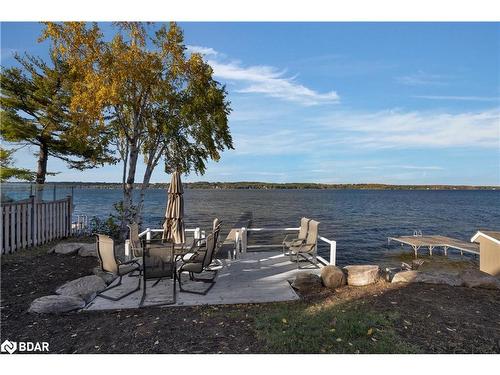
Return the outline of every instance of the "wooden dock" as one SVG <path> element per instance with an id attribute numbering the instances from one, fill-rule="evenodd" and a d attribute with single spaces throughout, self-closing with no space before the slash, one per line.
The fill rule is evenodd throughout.
<path id="1" fill-rule="evenodd" d="M 468 253 L 479 255 L 479 245 L 461 240 L 439 235 L 427 235 L 425 236 L 410 236 L 392 237 L 388 237 L 388 244 L 392 241 L 400 243 L 402 245 L 408 245 L 412 247 L 415 253 L 415 257 L 419 256 L 417 251 L 421 248 L 428 248 L 430 256 L 432 256 L 434 248 L 443 248 L 445 256 L 450 248 L 451 249 L 459 250 L 461 254 Z"/>

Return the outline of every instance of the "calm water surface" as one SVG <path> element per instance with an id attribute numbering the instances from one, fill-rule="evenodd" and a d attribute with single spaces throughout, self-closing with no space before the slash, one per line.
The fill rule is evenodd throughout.
<path id="1" fill-rule="evenodd" d="M 412 234 L 414 230 L 420 230 L 425 234 L 440 234 L 468 241 L 478 228 L 500 230 L 500 191 L 391 191 L 369 190 L 195 190 L 185 189 L 185 213 L 187 226 L 209 228 L 212 219 L 217 216 L 223 219 L 227 229 L 236 222 L 243 211 L 253 212 L 253 227 L 297 227 L 303 215 L 320 221 L 320 235 L 337 241 L 337 263 L 341 265 L 354 262 L 366 263 L 379 261 L 391 252 L 400 251 L 397 246 L 387 247 L 387 236 Z M 75 214 L 105 217 L 112 211 L 112 204 L 121 199 L 121 191 L 117 189 L 74 189 Z M 148 192 L 146 199 L 144 225 L 152 227 L 159 227 L 165 211 L 167 197 L 165 190 L 153 189 Z M 271 242 L 280 243 L 283 234 L 253 234 L 252 243 Z M 319 253 L 328 254 L 328 245 L 321 244 Z M 56 191 L 58 197 L 68 192 Z M 53 192 L 47 191 L 46 195 L 50 198 Z M 3 193 L 9 195 L 8 188 Z"/>

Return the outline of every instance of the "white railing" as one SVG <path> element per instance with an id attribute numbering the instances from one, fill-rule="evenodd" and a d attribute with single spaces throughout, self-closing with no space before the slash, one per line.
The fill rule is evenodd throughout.
<path id="1" fill-rule="evenodd" d="M 236 232 L 236 236 L 235 240 L 236 246 L 235 252 L 245 252 L 249 249 L 254 248 L 259 248 L 282 247 L 282 243 L 278 244 L 268 244 L 252 245 L 248 245 L 248 232 L 298 232 L 300 228 L 291 227 L 285 228 L 249 228 L 243 227 Z M 328 261 L 322 257 L 318 255 L 317 257 L 318 261 L 326 265 L 330 264 L 335 266 L 336 262 L 336 241 L 328 239 L 322 236 L 318 236 L 318 240 L 322 241 L 330 245 L 330 260 Z"/>
<path id="2" fill-rule="evenodd" d="M 248 245 L 248 232 L 298 232 L 300 228 L 291 227 L 283 228 L 249 228 L 243 227 L 236 231 L 235 242 L 235 253 L 243 253 L 247 252 L 247 249 L 255 248 L 259 248 L 282 247 L 282 244 L 270 244 Z M 322 236 L 318 236 L 318 240 L 325 242 L 330 246 L 330 257 L 329 261 L 318 255 L 317 258 L 319 262 L 325 265 L 331 264 L 332 265 L 336 265 L 336 241 L 328 239 Z M 205 231 L 200 230 L 199 226 L 198 228 L 189 228 L 185 229 L 185 233 L 193 233 L 194 240 L 195 239 L 205 238 Z M 163 228 L 155 229 L 148 228 L 139 234 L 139 238 L 146 236 L 146 240 L 151 240 L 151 233 L 159 233 L 163 232 Z M 125 245 L 125 255 L 128 259 L 130 253 L 129 240 L 126 240 Z"/>
<path id="3" fill-rule="evenodd" d="M 160 233 L 164 231 L 163 227 L 158 229 L 145 228 L 147 229 L 142 232 L 138 234 L 139 238 L 143 238 L 145 235 L 147 240 L 151 240 L 152 233 Z M 196 228 L 187 228 L 185 229 L 185 233 L 193 233 L 194 240 L 198 239 L 206 237 L 205 236 L 205 231 L 203 231 L 198 227 Z M 130 244 L 129 240 L 125 240 L 125 256 L 128 260 L 130 257 Z"/>

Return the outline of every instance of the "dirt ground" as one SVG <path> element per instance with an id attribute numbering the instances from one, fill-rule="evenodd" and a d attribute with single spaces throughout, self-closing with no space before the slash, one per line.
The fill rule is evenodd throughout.
<path id="1" fill-rule="evenodd" d="M 259 353 L 267 351 L 256 329 L 255 322 L 259 315 L 276 308 L 277 304 L 152 308 L 106 312 L 85 312 L 56 315 L 37 315 L 26 313 L 31 301 L 38 297 L 54 293 L 55 289 L 67 281 L 90 274 L 98 261 L 94 258 L 46 254 L 48 247 L 2 256 L 1 273 L 1 341 L 8 339 L 14 341 L 49 341 L 50 353 Z M 398 313 L 394 328 L 403 340 L 416 346 L 424 353 L 500 353 L 500 291 L 420 284 L 398 285 L 381 282 L 367 287 L 345 287 L 334 292 L 326 290 L 305 297 L 305 305 L 316 306 L 332 304 L 355 304 L 359 307 L 386 314 Z"/>

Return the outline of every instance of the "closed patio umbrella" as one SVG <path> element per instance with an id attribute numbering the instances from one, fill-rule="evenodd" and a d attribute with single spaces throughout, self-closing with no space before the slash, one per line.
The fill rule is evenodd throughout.
<path id="1" fill-rule="evenodd" d="M 184 215 L 183 188 L 181 182 L 180 173 L 174 171 L 168 190 L 168 200 L 164 223 L 163 239 L 174 242 L 176 244 L 181 244 L 185 243 L 184 223 L 183 219 Z"/>

